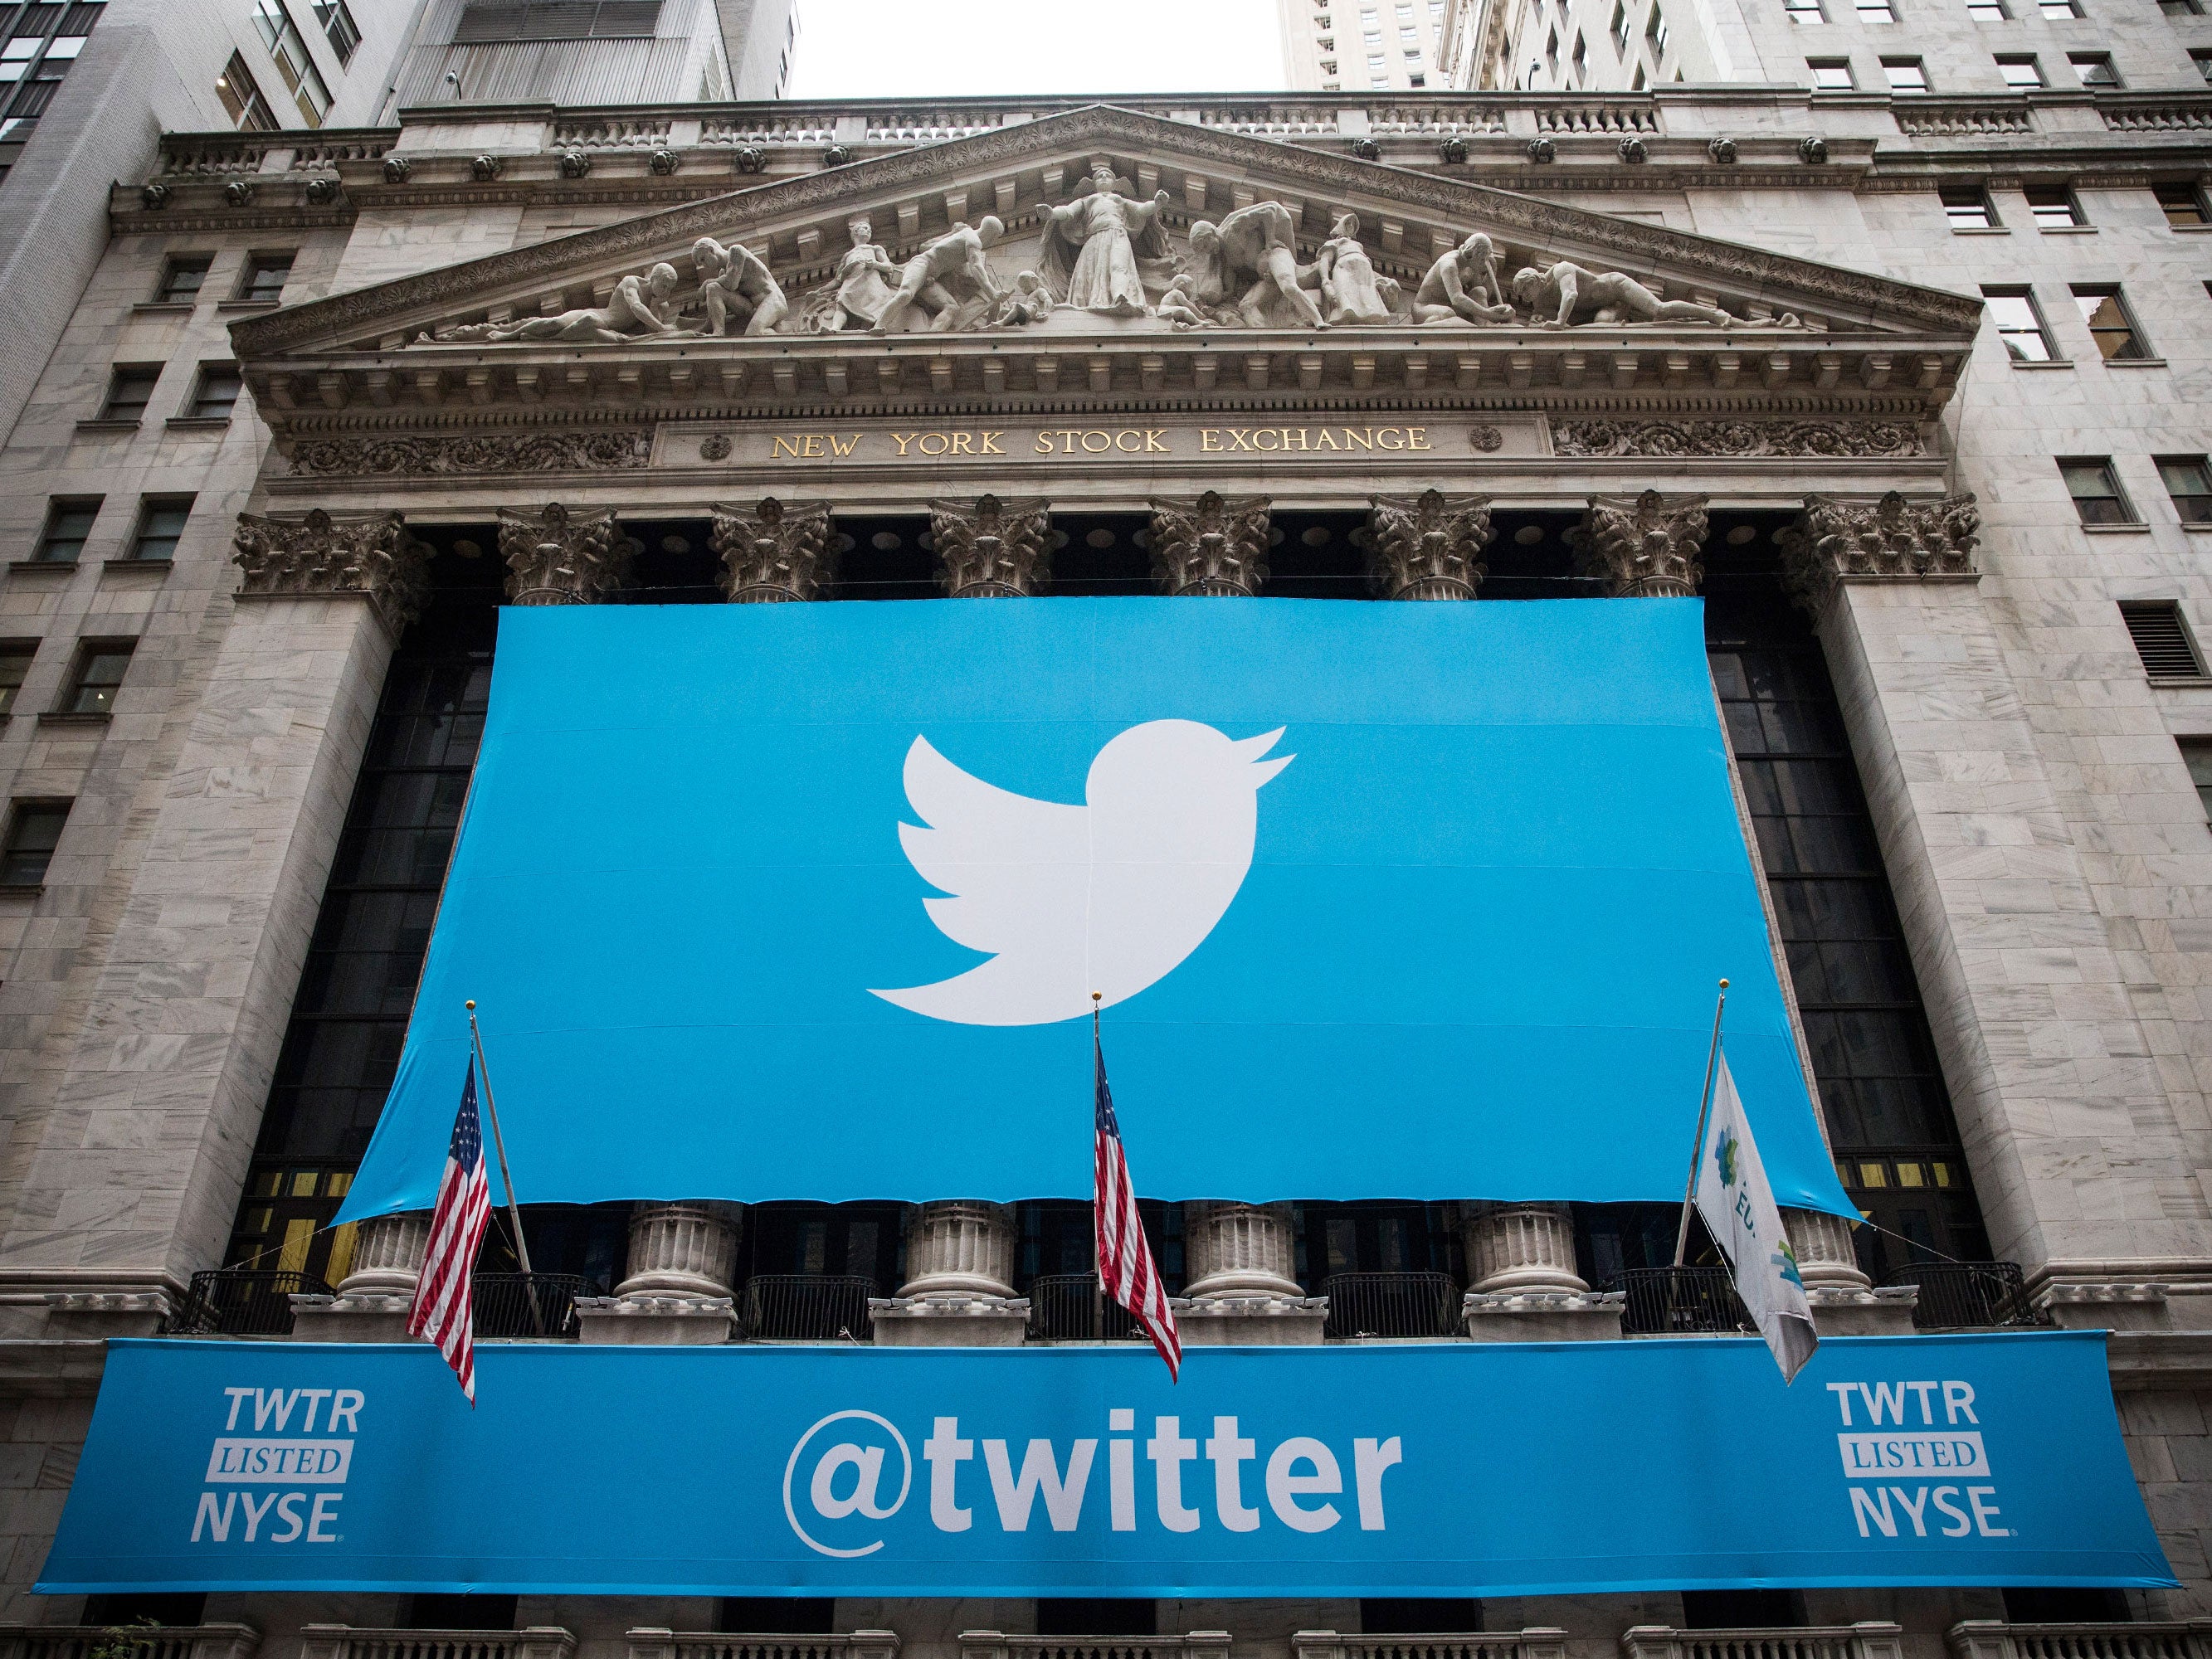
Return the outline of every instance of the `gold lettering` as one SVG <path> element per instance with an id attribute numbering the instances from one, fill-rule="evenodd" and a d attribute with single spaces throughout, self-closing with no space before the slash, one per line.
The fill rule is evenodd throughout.
<path id="1" fill-rule="evenodd" d="M 1284 428 L 1284 446 L 1285 449 L 1294 447 L 1302 452 L 1308 448 L 1307 428 Z M 1295 437 L 1295 445 L 1291 441 Z"/>
<path id="2" fill-rule="evenodd" d="M 1377 429 L 1376 434 L 1376 442 L 1381 448 L 1390 450 L 1401 450 L 1406 447 L 1401 428 L 1389 427 Z M 1395 434 L 1398 441 L 1392 441 Z"/>
<path id="3" fill-rule="evenodd" d="M 1040 432 L 1036 437 L 1034 446 L 1034 453 L 1039 455 L 1049 455 L 1054 453 L 1051 439 L 1053 434 L 1048 432 Z"/>
<path id="4" fill-rule="evenodd" d="M 917 442 L 917 447 L 921 454 L 926 457 L 943 456 L 951 447 L 950 440 L 946 434 L 933 432 L 922 434 Z M 933 440 L 936 447 L 931 447 Z"/>
<path id="5" fill-rule="evenodd" d="M 1234 451 L 1250 451 L 1258 447 L 1250 441 L 1249 429 L 1231 428 L 1228 431 L 1231 442 L 1231 447 Z"/>
<path id="6" fill-rule="evenodd" d="M 1408 448 L 1416 451 L 1427 451 L 1431 447 L 1425 437 L 1425 427 L 1408 428 Z"/>
<path id="7" fill-rule="evenodd" d="M 1347 450 L 1355 447 L 1363 450 L 1372 451 L 1375 447 L 1372 428 L 1346 428 L 1345 432 Z"/>
<path id="8" fill-rule="evenodd" d="M 1107 452 L 1111 447 L 1110 434 L 1103 431 L 1086 430 L 1079 434 L 1081 448 L 1085 453 L 1099 453 Z M 1098 441 L 1094 445 L 1092 441 L 1093 438 Z"/>
<path id="9" fill-rule="evenodd" d="M 1169 453 L 1168 447 L 1162 441 L 1164 436 L 1164 429 L 1147 429 L 1145 434 L 1145 453 Z"/>
<path id="10" fill-rule="evenodd" d="M 1056 434 L 1062 440 L 1060 453 L 1063 454 L 1071 454 L 1075 453 L 1075 441 L 1077 434 L 1073 429 L 1062 429 Z"/>
<path id="11" fill-rule="evenodd" d="M 897 447 L 897 455 L 902 459 L 908 453 L 908 445 L 917 434 L 910 433 L 907 434 L 899 434 L 895 432 L 889 434 Z"/>
<path id="12" fill-rule="evenodd" d="M 1316 430 L 1314 444 L 1314 448 L 1320 449 L 1339 450 L 1340 447 L 1327 427 Z"/>
<path id="13" fill-rule="evenodd" d="M 1141 453 L 1141 444 L 1132 441 L 1139 440 L 1142 434 L 1132 429 L 1121 429 L 1114 434 L 1115 449 L 1121 453 Z"/>
<path id="14" fill-rule="evenodd" d="M 819 458 L 824 454 L 821 436 L 817 434 L 808 434 L 805 437 L 801 453 L 806 458 Z"/>
<path id="15" fill-rule="evenodd" d="M 984 454 L 1004 455 L 1006 452 L 999 447 L 997 441 L 1006 434 L 1001 431 L 988 431 L 980 434 L 981 447 L 978 453 Z"/>
<path id="16" fill-rule="evenodd" d="M 973 434 L 965 431 L 960 431 L 952 434 L 952 447 L 951 453 L 958 454 L 973 453 Z"/>
<path id="17" fill-rule="evenodd" d="M 848 458 L 853 453 L 860 441 L 860 434 L 855 434 L 842 441 L 836 434 L 830 434 L 829 441 L 833 456 L 836 458 Z"/>
<path id="18" fill-rule="evenodd" d="M 772 448 L 771 459 L 787 456 L 795 459 L 800 454 L 796 439 L 781 436 L 776 436 L 772 439 Z"/>
<path id="19" fill-rule="evenodd" d="M 1219 434 L 1214 428 L 1202 428 L 1199 431 L 1201 453 L 1213 453 L 1220 451 L 1222 447 L 1218 441 Z"/>
<path id="20" fill-rule="evenodd" d="M 1252 434 L 1252 447 L 1258 451 L 1277 451 L 1285 447 L 1280 441 L 1285 429 L 1276 428 L 1259 428 Z M 1272 444 L 1261 441 L 1267 438 L 1275 438 L 1277 441 Z"/>

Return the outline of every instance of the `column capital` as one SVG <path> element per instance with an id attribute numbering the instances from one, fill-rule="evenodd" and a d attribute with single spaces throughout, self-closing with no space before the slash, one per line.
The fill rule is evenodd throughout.
<path id="1" fill-rule="evenodd" d="M 1971 578 L 1978 574 L 1972 557 L 1981 526 L 1976 495 L 1970 491 L 1916 502 L 1894 489 L 1877 498 L 1809 495 L 1797 520 L 1780 532 L 1786 581 L 1802 606 L 1817 612 L 1844 581 Z"/>
<path id="2" fill-rule="evenodd" d="M 536 511 L 520 508 L 499 508 L 499 546 L 508 568 L 507 595 L 518 607 L 595 602 L 625 580 L 635 550 L 635 543 L 617 538 L 611 509 L 572 509 L 556 501 Z"/>
<path id="3" fill-rule="evenodd" d="M 713 524 L 711 544 L 724 566 L 720 582 L 727 599 L 732 603 L 769 603 L 817 600 L 834 577 L 836 555 L 830 535 L 829 503 L 815 501 L 783 502 L 770 495 L 750 508 L 717 503 L 710 505 Z"/>
<path id="4" fill-rule="evenodd" d="M 1480 553 L 1494 537 L 1489 497 L 1447 495 L 1432 488 L 1416 496 L 1371 496 L 1369 520 L 1364 536 L 1372 580 L 1384 598 L 1395 600 L 1472 600 L 1486 572 Z"/>
<path id="5" fill-rule="evenodd" d="M 317 507 L 298 520 L 241 513 L 234 538 L 234 561 L 243 572 L 239 597 L 258 599 L 356 594 L 367 597 L 396 632 L 416 617 L 428 592 L 426 568 L 430 549 L 407 532 L 399 511 L 337 517 Z"/>
<path id="6" fill-rule="evenodd" d="M 1192 501 L 1152 499 L 1149 543 L 1155 580 L 1166 594 L 1188 596 L 1254 596 L 1268 574 L 1265 560 L 1271 537 L 1271 501 L 1261 496 L 1225 498 L 1210 489 Z"/>
<path id="7" fill-rule="evenodd" d="M 942 585 L 951 597 L 1018 597 L 1032 595 L 1049 583 L 1049 504 L 1042 498 L 1003 499 L 987 494 L 970 505 L 948 501 L 930 501 L 933 535 Z"/>
<path id="8" fill-rule="evenodd" d="M 1636 497 L 1591 497 L 1582 524 L 1569 532 L 1580 573 L 1605 580 L 1612 596 L 1631 598 L 1687 597 L 1695 595 L 1704 576 L 1701 556 L 1708 524 L 1706 495 L 1667 495 L 1648 489 Z"/>

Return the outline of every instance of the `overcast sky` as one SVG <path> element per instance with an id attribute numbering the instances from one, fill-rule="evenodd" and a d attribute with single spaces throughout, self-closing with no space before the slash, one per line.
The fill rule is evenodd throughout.
<path id="1" fill-rule="evenodd" d="M 1276 89 L 1283 81 L 1274 0 L 798 0 L 800 33 L 790 96 L 801 99 Z"/>

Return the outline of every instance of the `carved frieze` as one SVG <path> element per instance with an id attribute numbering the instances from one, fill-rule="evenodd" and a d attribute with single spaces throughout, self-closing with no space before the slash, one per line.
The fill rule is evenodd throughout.
<path id="1" fill-rule="evenodd" d="M 1619 422 L 1601 419 L 1569 419 L 1552 422 L 1553 447 L 1558 455 L 1577 457 L 1739 456 L 1902 458 L 1923 453 L 1921 428 L 1911 422 L 1826 420 L 1784 422 L 1673 421 Z"/>
<path id="2" fill-rule="evenodd" d="M 515 434 L 351 437 L 298 442 L 290 457 L 293 475 L 307 477 L 436 475 L 609 471 L 645 467 L 650 459 L 651 434 L 643 432 L 519 434 Z"/>
<path id="3" fill-rule="evenodd" d="M 1048 584 L 1050 523 L 1048 502 L 1038 499 L 1008 500 L 988 494 L 971 505 L 942 501 L 930 502 L 932 530 L 942 585 L 951 597 L 1011 597 L 1032 595 Z"/>
<path id="4" fill-rule="evenodd" d="M 1384 599 L 1412 600 L 1473 599 L 1486 569 L 1480 556 L 1493 536 L 1488 498 L 1446 495 L 1432 488 L 1416 496 L 1373 496 L 1364 536 L 1372 580 Z"/>
<path id="5" fill-rule="evenodd" d="M 1904 579 L 1971 576 L 1976 573 L 1972 555 L 1978 542 L 1980 520 L 1976 495 L 1970 492 L 1912 502 L 1893 489 L 1876 500 L 1810 495 L 1798 520 L 1780 533 L 1786 581 L 1801 602 L 1815 610 L 1844 580 L 1853 579 Z"/>
<path id="6" fill-rule="evenodd" d="M 1657 490 L 1646 490 L 1638 497 L 1593 497 L 1581 525 L 1568 533 L 1581 574 L 1601 578 L 1615 598 L 1681 597 L 1695 595 L 1702 579 L 1702 550 L 1707 532 L 1707 496 L 1662 496 Z"/>
<path id="7" fill-rule="evenodd" d="M 1252 596 L 1268 574 L 1265 560 L 1272 529 L 1270 501 L 1261 496 L 1228 498 L 1209 489 L 1193 501 L 1152 500 L 1149 540 L 1155 580 L 1167 594 L 1194 596 Z"/>
<path id="8" fill-rule="evenodd" d="M 617 537 L 611 509 L 572 510 L 556 501 L 538 511 L 502 507 L 499 514 L 499 546 L 508 568 L 507 592 L 511 602 L 519 606 L 594 602 L 625 580 L 637 544 Z"/>
<path id="9" fill-rule="evenodd" d="M 428 547 L 408 533 L 399 512 L 337 518 L 319 507 L 296 520 L 242 513 L 235 532 L 234 561 L 243 571 L 240 595 L 258 598 L 358 593 L 368 597 L 396 629 L 415 619 L 426 596 Z"/>
<path id="10" fill-rule="evenodd" d="M 726 597 L 733 603 L 771 603 L 817 599 L 834 576 L 835 552 L 830 532 L 830 506 L 823 502 L 784 502 L 769 496 L 750 509 L 714 503 L 710 508 L 713 520 L 712 546 L 724 565 L 720 582 Z"/>

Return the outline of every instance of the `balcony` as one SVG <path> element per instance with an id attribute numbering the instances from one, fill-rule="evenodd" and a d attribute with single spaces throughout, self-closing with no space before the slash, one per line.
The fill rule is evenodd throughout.
<path id="1" fill-rule="evenodd" d="M 1659 1626 L 1633 1626 L 1620 1637 L 1621 1659 L 1901 1659 L 1901 1626 L 1887 1621 L 1865 1621 L 1843 1626 L 1687 1631 Z"/>
<path id="2" fill-rule="evenodd" d="M 1919 1293 L 1914 1313 L 1915 1326 L 1922 1329 L 1994 1328 L 2041 1326 L 2048 1322 L 2033 1307 L 2025 1291 L 2020 1265 L 2008 1261 L 1935 1262 L 1909 1266 L 1889 1275 L 1887 1285 L 1917 1286 Z"/>
<path id="3" fill-rule="evenodd" d="M 1299 1631 L 1291 1637 L 1292 1659 L 1565 1659 L 1566 1631 L 1553 1627 L 1527 1627 L 1516 1632 L 1363 1635 L 1345 1635 L 1331 1631 Z"/>
<path id="4" fill-rule="evenodd" d="M 577 1638 L 562 1627 L 535 1626 L 519 1631 L 447 1630 L 408 1630 L 310 1623 L 301 1629 L 298 1659 L 572 1659 Z"/>
<path id="5" fill-rule="evenodd" d="M 1736 1294 L 1729 1270 L 1723 1266 L 1626 1269 L 1616 1288 L 1625 1292 L 1621 1328 L 1625 1335 L 1755 1333 L 1756 1328 Z"/>
<path id="6" fill-rule="evenodd" d="M 738 1294 L 737 1307 L 742 1340 L 756 1341 L 872 1341 L 869 1302 L 874 1292 L 874 1281 L 864 1276 L 802 1274 L 754 1274 Z"/>
<path id="7" fill-rule="evenodd" d="M 2212 1620 L 2126 1623 L 2031 1624 L 1974 1620 L 1954 1624 L 1945 1638 L 1953 1659 L 2212 1659 Z"/>
<path id="8" fill-rule="evenodd" d="M 1033 1279 L 1029 1294 L 1030 1312 L 1025 1335 L 1030 1341 L 1116 1341 L 1142 1340 L 1142 1334 L 1127 1308 L 1102 1296 L 1093 1274 L 1046 1275 Z"/>
<path id="9" fill-rule="evenodd" d="M 285 1270 L 225 1268 L 194 1273 L 185 1298 L 164 1327 L 165 1334 L 180 1335 L 288 1336 L 293 1329 L 292 1295 L 333 1295 L 331 1287 L 313 1275 Z"/>
<path id="10" fill-rule="evenodd" d="M 478 1340 L 573 1339 L 577 1335 L 576 1297 L 597 1293 L 598 1288 L 580 1275 L 508 1273 L 477 1273 L 471 1279 L 475 1337 Z"/>
<path id="11" fill-rule="evenodd" d="M 862 1629 L 849 1632 L 812 1635 L 679 1632 L 666 1628 L 637 1627 L 626 1632 L 626 1659 L 896 1659 L 900 1638 L 891 1631 Z"/>
<path id="12" fill-rule="evenodd" d="M 1329 1276 L 1322 1287 L 1328 1306 L 1323 1334 L 1333 1340 L 1432 1340 L 1463 1335 L 1462 1291 L 1447 1274 L 1437 1273 L 1352 1273 Z"/>
<path id="13" fill-rule="evenodd" d="M 205 1624 L 198 1626 L 150 1626 L 121 1632 L 94 1626 L 0 1625 L 0 1659 L 86 1659 L 96 1651 L 119 1657 L 127 1649 L 128 1659 L 252 1659 L 261 1644 L 261 1632 L 244 1624 Z"/>
<path id="14" fill-rule="evenodd" d="M 1008 1635 L 993 1630 L 962 1631 L 957 1638 L 961 1659 L 1231 1659 L 1232 1639 L 1227 1632 L 1206 1631 L 1163 1636 L 1063 1636 Z"/>

